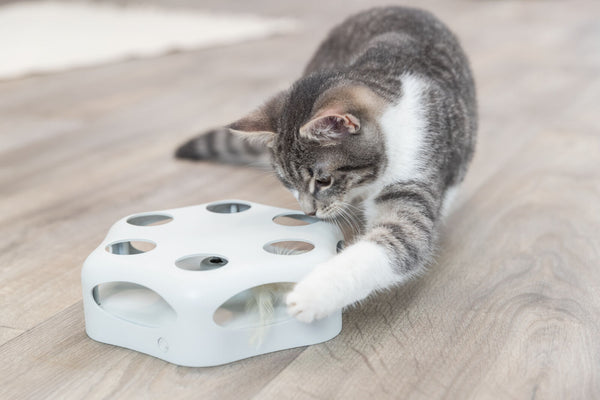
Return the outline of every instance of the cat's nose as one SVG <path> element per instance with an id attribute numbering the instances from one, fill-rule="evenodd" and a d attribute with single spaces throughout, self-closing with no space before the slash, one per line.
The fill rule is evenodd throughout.
<path id="1" fill-rule="evenodd" d="M 313 197 L 309 195 L 310 194 L 300 192 L 298 201 L 301 209 L 306 215 L 312 216 L 315 216 L 317 211 L 317 207 Z"/>

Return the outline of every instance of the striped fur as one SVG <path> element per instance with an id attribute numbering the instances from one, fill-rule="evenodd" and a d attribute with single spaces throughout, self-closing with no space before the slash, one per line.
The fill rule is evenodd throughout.
<path id="1" fill-rule="evenodd" d="M 277 125 L 278 115 L 283 112 L 284 101 L 287 97 L 287 93 L 280 93 L 267 101 L 263 106 L 241 119 L 227 126 L 211 130 L 191 139 L 179 147 L 175 154 L 177 158 L 199 161 L 217 161 L 234 164 L 269 163 L 269 155 L 267 143 L 274 132 L 278 129 Z M 252 132 L 252 135 L 247 135 L 246 132 Z"/>
<path id="2" fill-rule="evenodd" d="M 346 228 L 348 245 L 341 254 L 318 266 L 293 289 L 286 299 L 289 313 L 306 322 L 323 317 L 338 309 L 360 301 L 373 293 L 401 283 L 422 273 L 433 255 L 439 227 L 459 184 L 463 180 L 474 151 L 477 123 L 475 87 L 468 61 L 457 39 L 440 21 L 425 11 L 399 7 L 374 8 L 351 17 L 332 30 L 307 66 L 304 76 L 289 89 L 278 94 L 257 110 L 226 128 L 212 131 L 187 143 L 178 150 L 178 157 L 233 162 L 250 162 L 269 154 L 273 169 L 283 184 L 293 192 L 304 212 L 339 224 Z M 245 146 L 240 138 L 250 140 Z"/>
<path id="3" fill-rule="evenodd" d="M 233 164 L 247 164 L 261 162 L 268 163 L 268 156 L 263 145 L 253 143 L 236 134 L 228 128 L 217 128 L 191 139 L 179 147 L 176 152 L 176 158 L 188 159 L 196 161 L 218 161 Z"/>

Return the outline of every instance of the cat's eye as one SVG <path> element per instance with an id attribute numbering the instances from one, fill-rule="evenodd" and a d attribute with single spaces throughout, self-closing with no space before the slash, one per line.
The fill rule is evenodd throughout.
<path id="1" fill-rule="evenodd" d="M 332 184 L 332 178 L 330 177 L 323 177 L 325 178 L 320 178 L 315 180 L 316 185 L 320 187 L 326 187 Z"/>

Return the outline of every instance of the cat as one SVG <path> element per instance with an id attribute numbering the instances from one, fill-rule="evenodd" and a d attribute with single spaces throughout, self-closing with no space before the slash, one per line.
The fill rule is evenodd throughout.
<path id="1" fill-rule="evenodd" d="M 457 38 L 441 21 L 427 11 L 401 7 L 383 7 L 368 10 L 349 17 L 330 32 L 307 65 L 303 75 L 288 89 L 277 94 L 255 111 L 225 127 L 213 130 L 192 139 L 177 149 L 176 157 L 195 160 L 215 160 L 233 163 L 249 163 L 268 156 L 278 178 L 293 194 L 306 214 L 331 221 L 350 221 L 355 234 L 342 252 L 329 261 L 319 265 L 293 288 L 286 298 L 288 312 L 299 320 L 307 323 L 358 302 L 379 291 L 391 288 L 422 274 L 433 256 L 439 228 L 453 196 L 464 178 L 475 149 L 477 125 L 477 106 L 475 85 L 468 60 Z"/>

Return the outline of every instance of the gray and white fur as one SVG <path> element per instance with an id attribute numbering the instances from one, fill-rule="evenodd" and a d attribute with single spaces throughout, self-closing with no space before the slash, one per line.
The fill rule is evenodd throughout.
<path id="1" fill-rule="evenodd" d="M 426 11 L 400 7 L 374 8 L 350 17 L 332 30 L 308 64 L 303 76 L 288 89 L 276 95 L 257 110 L 224 128 L 214 130 L 193 139 L 178 149 L 177 156 L 183 158 L 232 162 L 251 162 L 267 155 L 279 179 L 296 196 L 304 213 L 333 221 L 349 221 L 356 234 L 344 251 L 326 263 L 319 265 L 288 294 L 286 301 L 289 313 L 305 323 L 326 316 L 335 310 L 357 302 L 377 291 L 392 287 L 422 273 L 432 256 L 438 230 L 449 200 L 464 177 L 474 152 L 477 123 L 475 86 L 467 58 L 457 39 L 443 23 Z"/>

